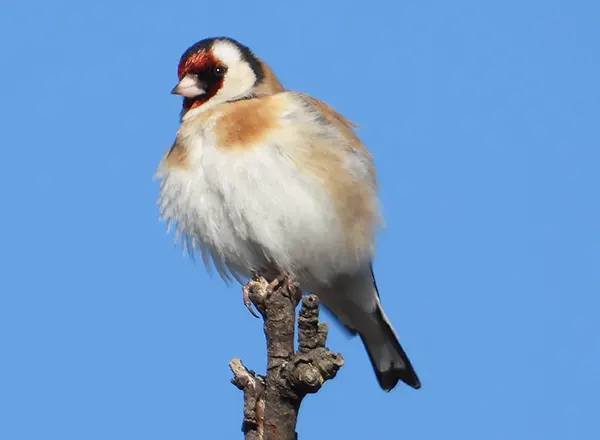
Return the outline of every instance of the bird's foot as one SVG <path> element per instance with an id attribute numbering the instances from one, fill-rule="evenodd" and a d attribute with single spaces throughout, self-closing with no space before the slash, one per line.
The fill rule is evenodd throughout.
<path id="1" fill-rule="evenodd" d="M 250 297 L 252 293 L 260 293 L 261 297 L 264 297 L 270 288 L 270 284 L 264 277 L 256 275 L 242 288 L 243 294 L 243 300 L 244 304 L 251 314 L 256 318 L 260 318 L 259 314 L 255 311 L 253 307 L 253 303 Z"/>

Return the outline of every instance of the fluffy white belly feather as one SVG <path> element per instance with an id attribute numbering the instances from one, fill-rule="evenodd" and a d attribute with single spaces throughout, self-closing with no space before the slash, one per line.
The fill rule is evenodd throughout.
<path id="1" fill-rule="evenodd" d="M 353 249 L 348 248 L 343 229 L 330 197 L 316 177 L 300 171 L 291 157 L 275 145 L 269 144 L 241 151 L 218 148 L 205 137 L 195 136 L 189 151 L 190 166 L 186 169 L 170 169 L 161 165 L 158 172 L 162 177 L 160 201 L 162 217 L 176 224 L 176 228 L 190 250 L 198 249 L 203 255 L 206 264 L 210 255 L 222 276 L 227 276 L 226 268 L 235 276 L 249 277 L 253 270 L 275 266 L 298 277 L 306 288 L 329 281 L 337 273 L 353 271 L 360 264 L 371 257 L 371 249 L 365 249 L 364 259 Z"/>

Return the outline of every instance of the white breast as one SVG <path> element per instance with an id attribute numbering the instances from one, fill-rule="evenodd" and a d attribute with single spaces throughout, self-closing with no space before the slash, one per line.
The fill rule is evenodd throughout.
<path id="1" fill-rule="evenodd" d="M 189 166 L 185 169 L 170 169 L 162 165 L 158 170 L 162 178 L 160 201 L 163 217 L 174 223 L 187 242 L 188 248 L 201 250 L 205 259 L 211 257 L 220 273 L 225 276 L 226 269 L 235 275 L 250 276 L 253 271 L 274 264 L 280 269 L 296 275 L 305 286 L 309 287 L 315 283 L 325 282 L 340 271 L 353 270 L 362 260 L 371 258 L 372 249 L 365 249 L 364 258 L 357 258 L 355 249 L 347 249 L 347 241 L 329 195 L 321 183 L 314 176 L 302 171 L 294 160 L 291 151 L 299 140 L 287 138 L 285 134 L 277 133 L 255 148 L 239 149 L 218 148 L 211 130 L 213 121 L 209 120 L 201 127 L 188 128 L 193 132 L 188 133 L 182 128 L 187 143 Z"/>

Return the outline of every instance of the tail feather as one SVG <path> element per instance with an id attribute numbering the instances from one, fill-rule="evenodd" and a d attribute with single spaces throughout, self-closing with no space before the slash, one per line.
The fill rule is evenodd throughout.
<path id="1" fill-rule="evenodd" d="M 360 336 L 368 354 L 379 383 L 382 389 L 389 391 L 395 387 L 399 380 L 416 389 L 421 387 L 420 381 L 409 359 L 400 343 L 396 334 L 384 313 L 378 300 L 378 307 L 373 313 L 372 322 L 376 324 L 377 328 L 372 328 L 364 332 L 359 332 Z"/>
<path id="2" fill-rule="evenodd" d="M 372 270 L 369 266 L 363 271 L 350 275 L 341 276 L 329 287 L 316 292 L 325 305 L 341 322 L 352 334 L 359 333 L 368 354 L 380 386 L 386 391 L 393 389 L 400 380 L 417 390 L 422 386 L 412 365 L 400 343 L 398 337 L 383 310 Z"/>

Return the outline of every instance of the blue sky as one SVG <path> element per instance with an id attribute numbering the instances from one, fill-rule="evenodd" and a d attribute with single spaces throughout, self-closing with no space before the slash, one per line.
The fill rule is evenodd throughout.
<path id="1" fill-rule="evenodd" d="M 400 386 L 388 395 L 380 391 L 361 343 L 332 328 L 328 345 L 347 359 L 337 378 L 303 403 L 298 428 L 301 438 L 520 439 L 600 439 L 598 412 L 600 405 L 600 205 L 600 60 L 599 2 L 561 1 L 345 2 L 124 2 L 26 1 L 4 0 L 0 6 L 0 110 L 2 155 L 0 237 L 0 351 L 0 439 L 119 440 L 241 438 L 242 396 L 230 383 L 229 359 L 238 355 L 251 367 L 264 372 L 264 343 L 260 323 L 243 308 L 239 287 L 228 287 L 182 256 L 157 218 L 155 168 L 177 129 L 180 100 L 170 95 L 180 54 L 192 43 L 205 37 L 227 35 L 238 38 L 270 63 L 288 88 L 306 92 L 325 100 L 362 126 L 359 134 L 376 155 L 388 228 L 381 232 L 375 268 L 383 302 L 424 384 L 419 392 Z"/>

